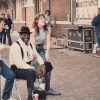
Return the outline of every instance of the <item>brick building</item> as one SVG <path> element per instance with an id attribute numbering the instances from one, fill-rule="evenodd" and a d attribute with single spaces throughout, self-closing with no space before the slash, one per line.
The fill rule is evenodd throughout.
<path id="1" fill-rule="evenodd" d="M 13 20 L 14 24 L 14 28 L 15 30 L 19 30 L 19 28 L 23 25 L 28 25 L 30 27 L 32 26 L 32 22 L 35 15 L 35 14 L 40 13 L 44 13 L 46 9 L 50 9 L 51 10 L 51 14 L 56 21 L 56 24 L 53 29 L 53 34 L 62 34 L 66 33 L 66 27 L 67 27 L 73 23 L 75 22 L 77 24 L 85 24 L 85 25 L 89 24 L 89 26 L 93 15 L 96 14 L 97 7 L 100 6 L 100 0 L 61 0 L 63 1 L 57 0 L 0 0 L 0 4 L 1 10 L 0 8 L 0 13 L 4 12 L 6 13 L 10 13 L 11 16 Z"/>
<path id="2" fill-rule="evenodd" d="M 74 8 L 75 8 L 75 4 L 76 4 L 75 0 L 61 0 L 63 1 L 57 0 L 37 0 L 36 6 L 37 10 L 36 8 L 37 11 L 35 12 L 40 13 L 44 13 L 46 9 L 47 11 L 47 9 L 51 10 L 51 14 L 52 16 L 56 21 L 56 25 L 54 25 L 53 31 L 52 34 L 54 35 L 56 34 L 59 35 L 57 34 L 62 35 L 65 33 L 66 33 L 67 28 L 68 24 L 71 25 L 74 20 L 75 16 L 75 12 L 76 12 Z"/>
<path id="3" fill-rule="evenodd" d="M 52 13 L 52 16 L 55 18 L 56 22 L 55 28 L 53 29 L 53 33 L 56 34 L 62 35 L 62 34 L 66 33 L 66 30 L 67 24 L 71 24 L 71 0 L 63 0 L 62 2 L 59 0 L 51 0 L 50 4 L 50 8 Z"/>
<path id="4" fill-rule="evenodd" d="M 71 1 L 74 1 L 75 4 L 75 0 L 62 0 L 63 1 L 57 0 L 8 0 L 9 1 L 11 1 L 9 5 L 8 9 L 2 8 L 5 10 L 1 10 L 6 13 L 8 13 L 6 12 L 10 13 L 13 19 L 14 24 L 14 28 L 15 30 L 19 30 L 19 28 L 23 25 L 28 25 L 30 27 L 32 26 L 32 22 L 35 15 L 35 14 L 40 13 L 44 13 L 45 11 L 45 10 L 49 9 L 51 10 L 51 14 L 56 21 L 56 24 L 53 29 L 53 34 L 64 34 L 66 31 L 67 24 L 71 24 L 73 20 L 72 14 L 74 13 L 72 13 L 73 11 L 73 7 L 72 9 L 73 2 Z M 75 14 L 73 15 L 74 17 L 75 15 Z M 7 1 L 7 0 L 6 0 L 3 1 Z M 4 0 L 0 0 L 2 1 Z M 9 9 L 11 10 L 8 10 Z"/>
<path id="5" fill-rule="evenodd" d="M 13 13 L 13 8 L 12 10 L 13 4 L 15 1 L 13 0 L 0 0 L 0 17 L 2 13 L 9 13 L 11 16 L 11 18 L 14 16 L 12 15 Z"/>
<path id="6" fill-rule="evenodd" d="M 14 26 L 14 30 L 19 31 L 20 27 L 23 25 L 28 25 L 30 28 L 32 26 L 32 22 L 35 15 L 34 16 L 35 12 L 35 6 L 34 1 L 36 0 L 0 0 L 0 5 L 2 5 L 0 10 L 0 16 L 1 14 L 1 13 L 5 13 L 5 14 L 9 13 L 10 14 L 12 19 L 13 19 Z"/>

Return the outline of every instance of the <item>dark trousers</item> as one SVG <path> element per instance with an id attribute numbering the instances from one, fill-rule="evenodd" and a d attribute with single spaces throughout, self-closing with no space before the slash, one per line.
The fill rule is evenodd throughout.
<path id="1" fill-rule="evenodd" d="M 8 29 L 7 28 L 6 33 L 8 40 L 8 44 L 11 45 L 12 45 L 12 42 L 10 34 L 10 29 Z"/>
<path id="2" fill-rule="evenodd" d="M 44 62 L 46 69 L 46 73 L 51 72 L 53 68 L 52 64 L 48 61 Z"/>
<path id="3" fill-rule="evenodd" d="M 35 71 L 30 69 L 21 69 L 17 68 L 14 64 L 11 68 L 16 75 L 16 78 L 23 79 L 27 80 L 27 88 L 29 88 L 33 89 L 33 83 L 35 82 L 36 76 Z"/>
<path id="4" fill-rule="evenodd" d="M 6 79 L 5 86 L 3 92 L 2 99 L 4 100 L 8 100 L 10 97 L 10 93 L 12 90 L 14 82 L 15 75 L 12 70 L 10 70 L 6 64 L 2 61 L 0 59 L 0 74 Z"/>
<path id="5" fill-rule="evenodd" d="M 2 34 L 0 34 L 0 43 L 2 43 Z"/>
<path id="6" fill-rule="evenodd" d="M 5 28 L 2 32 L 2 43 L 5 44 L 6 44 L 6 33 Z"/>
<path id="7" fill-rule="evenodd" d="M 0 32 L 0 43 L 3 43 L 2 39 L 3 35 L 3 32 Z"/>

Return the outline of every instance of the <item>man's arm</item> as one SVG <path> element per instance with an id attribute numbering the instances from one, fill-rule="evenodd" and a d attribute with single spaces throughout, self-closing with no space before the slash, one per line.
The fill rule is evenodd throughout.
<path id="1" fill-rule="evenodd" d="M 100 15 L 96 15 L 98 16 L 94 17 L 91 23 L 93 26 L 99 25 L 97 24 L 100 23 Z"/>

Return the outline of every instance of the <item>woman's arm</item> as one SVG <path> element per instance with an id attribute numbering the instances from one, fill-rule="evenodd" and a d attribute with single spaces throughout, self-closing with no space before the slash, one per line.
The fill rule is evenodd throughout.
<path id="1" fill-rule="evenodd" d="M 49 59 L 49 55 L 51 43 L 51 27 L 48 27 L 48 30 L 46 40 L 46 47 L 47 51 L 46 49 L 46 55 L 45 56 L 47 61 Z"/>

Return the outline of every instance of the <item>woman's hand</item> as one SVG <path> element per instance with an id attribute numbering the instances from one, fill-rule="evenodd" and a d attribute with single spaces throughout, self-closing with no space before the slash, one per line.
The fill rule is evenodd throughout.
<path id="1" fill-rule="evenodd" d="M 46 60 L 48 61 L 49 59 L 49 52 L 47 51 L 45 55 Z"/>
<path id="2" fill-rule="evenodd" d="M 43 74 L 44 76 L 46 72 L 45 65 L 41 65 L 41 70 Z"/>

